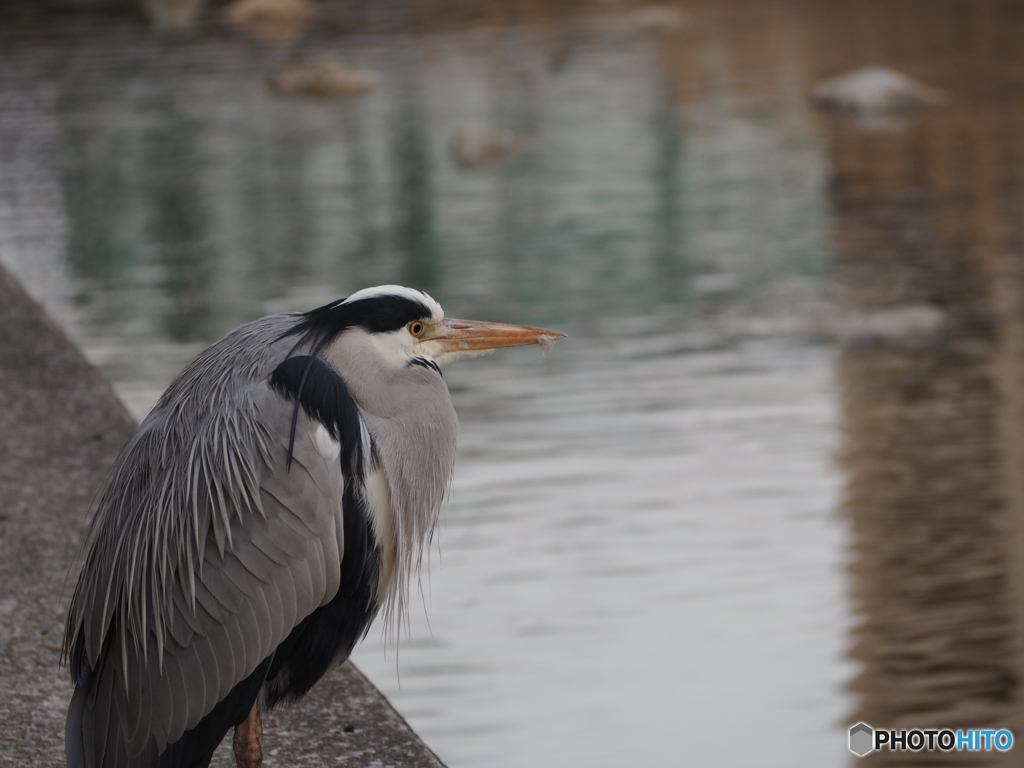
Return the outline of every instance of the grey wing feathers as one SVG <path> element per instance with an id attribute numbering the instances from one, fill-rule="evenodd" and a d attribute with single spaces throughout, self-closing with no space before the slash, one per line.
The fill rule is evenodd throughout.
<path id="1" fill-rule="evenodd" d="M 176 401 L 166 395 L 125 451 L 138 451 L 150 467 L 168 467 L 178 481 L 147 492 L 138 468 L 120 466 L 102 498 L 84 575 L 74 597 L 68 634 L 72 668 L 79 684 L 68 720 L 68 730 L 80 729 L 82 744 L 69 747 L 69 765 L 78 746 L 84 751 L 82 765 L 139 766 L 155 763 L 159 753 L 197 723 L 284 640 L 295 625 L 338 592 L 343 550 L 341 508 L 344 481 L 338 456 L 318 425 L 300 412 L 291 468 L 285 468 L 293 406 L 269 387 L 261 370 L 252 370 L 253 382 L 229 382 L 199 423 L 183 434 L 167 435 L 175 426 Z M 119 482 L 123 501 L 109 497 Z"/>

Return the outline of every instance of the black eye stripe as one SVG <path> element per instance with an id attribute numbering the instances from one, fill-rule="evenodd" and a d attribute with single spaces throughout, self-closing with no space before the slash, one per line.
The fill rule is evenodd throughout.
<path id="1" fill-rule="evenodd" d="M 310 334 L 316 338 L 332 337 L 349 328 L 360 327 L 372 333 L 383 333 L 401 330 L 417 320 L 421 322 L 432 316 L 432 308 L 425 303 L 406 296 L 385 295 L 369 297 L 348 303 L 338 301 L 304 313 L 291 334 Z"/>

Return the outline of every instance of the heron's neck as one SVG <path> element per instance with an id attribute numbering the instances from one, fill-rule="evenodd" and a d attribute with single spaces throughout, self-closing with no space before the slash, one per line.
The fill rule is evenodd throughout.
<path id="1" fill-rule="evenodd" d="M 392 582 L 398 591 L 404 589 L 431 535 L 453 469 L 457 430 L 457 418 L 444 380 L 436 370 L 418 365 L 393 366 L 374 352 L 372 341 L 357 334 L 346 334 L 325 349 L 323 357 L 342 377 L 360 411 L 374 444 L 387 491 L 388 508 L 373 511 L 381 516 L 375 523 L 375 533 L 380 535 L 379 543 L 393 552 L 384 552 L 383 577 L 389 561 L 394 563 Z M 383 499 L 385 494 L 377 493 L 376 498 Z M 386 592 L 392 585 L 382 584 Z"/>

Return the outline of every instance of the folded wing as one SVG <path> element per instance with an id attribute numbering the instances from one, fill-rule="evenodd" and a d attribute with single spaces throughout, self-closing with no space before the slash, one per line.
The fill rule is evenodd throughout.
<path id="1" fill-rule="evenodd" d="M 344 548 L 343 519 L 344 478 L 339 435 L 299 408 L 292 445 L 294 401 L 264 380 L 232 391 L 188 435 L 173 435 L 159 424 L 144 427 L 128 447 L 143 456 L 139 477 L 123 471 L 111 481 L 123 485 L 123 494 L 98 522 L 112 528 L 91 553 L 85 567 L 90 576 L 77 590 L 69 631 L 71 664 L 77 687 L 68 717 L 68 765 L 132 767 L 161 764 L 160 754 L 216 711 L 233 707 L 247 713 L 269 667 L 273 652 L 299 623 L 338 594 Z M 239 713 L 225 710 L 212 730 L 220 729 L 211 750 Z M 175 476 L 177 485 L 145 481 L 156 473 Z"/>

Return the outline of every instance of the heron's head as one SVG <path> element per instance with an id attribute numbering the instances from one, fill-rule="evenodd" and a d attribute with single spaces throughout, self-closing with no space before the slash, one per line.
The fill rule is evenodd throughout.
<path id="1" fill-rule="evenodd" d="M 447 318 L 439 304 L 425 292 L 396 285 L 384 285 L 358 291 L 347 298 L 316 309 L 303 316 L 302 330 L 311 331 L 321 338 L 334 338 L 343 333 L 355 333 L 365 335 L 371 340 L 383 359 L 396 367 L 408 365 L 411 361 L 426 359 L 442 364 L 455 360 L 489 353 L 499 348 L 537 344 L 545 349 L 565 335 L 557 332 L 533 327 Z"/>

